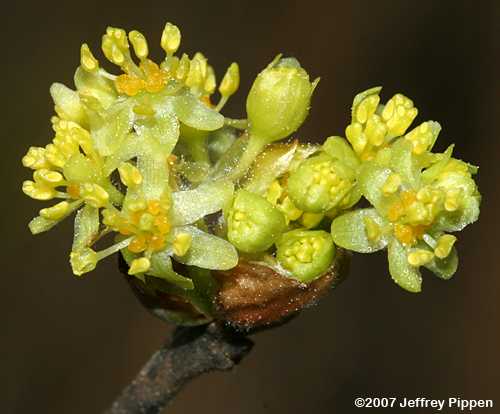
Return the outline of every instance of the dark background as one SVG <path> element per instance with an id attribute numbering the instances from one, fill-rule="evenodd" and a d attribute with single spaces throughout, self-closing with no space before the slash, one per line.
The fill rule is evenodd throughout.
<path id="1" fill-rule="evenodd" d="M 417 121 L 436 119 L 444 126 L 437 145 L 440 151 L 456 141 L 456 156 L 481 166 L 478 180 L 483 197 L 481 220 L 461 233 L 458 245 L 461 263 L 456 278 L 446 283 L 426 273 L 423 293 L 415 295 L 404 292 L 389 280 L 384 254 L 354 256 L 350 278 L 317 307 L 306 312 L 284 327 L 255 335 L 256 348 L 234 372 L 205 375 L 188 386 L 169 409 L 168 413 L 354 413 L 353 400 L 359 396 L 494 399 L 496 407 L 488 412 L 500 412 L 499 211 L 500 146 L 499 137 L 499 55 L 498 50 L 500 7 L 499 1 L 289 1 L 157 2 L 88 0 L 68 2 L 10 2 L 2 7 L 1 109 L 3 130 L 1 159 L 2 211 L 0 233 L 2 260 L 0 413 L 97 413 L 103 410 L 172 331 L 141 308 L 118 274 L 113 258 L 99 265 L 96 271 L 79 280 L 72 276 L 67 258 L 71 240 L 71 220 L 45 234 L 33 238 L 25 225 L 42 205 L 23 196 L 20 183 L 31 175 L 19 162 L 29 145 L 45 145 L 52 137 L 49 119 L 53 112 L 48 87 L 55 80 L 70 85 L 82 42 L 88 42 L 97 55 L 100 38 L 107 24 L 145 32 L 156 56 L 161 56 L 158 42 L 166 20 L 179 24 L 183 35 L 182 52 L 204 51 L 220 76 L 232 59 L 240 63 L 242 81 L 240 91 L 225 110 L 226 116 L 243 117 L 244 99 L 254 77 L 279 51 L 297 57 L 312 76 L 323 77 L 313 99 L 313 111 L 298 135 L 305 140 L 323 139 L 331 134 L 341 134 L 349 120 L 349 108 L 355 93 L 374 85 L 384 85 L 384 100 L 400 91 L 412 98 L 420 111 Z M 411 413 L 431 413 L 432 409 L 412 409 Z"/>

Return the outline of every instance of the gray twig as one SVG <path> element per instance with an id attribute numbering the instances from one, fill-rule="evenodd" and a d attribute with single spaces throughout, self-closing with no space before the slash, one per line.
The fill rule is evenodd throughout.
<path id="1" fill-rule="evenodd" d="M 158 414 L 171 401 L 185 384 L 204 373 L 217 370 L 231 370 L 251 349 L 254 344 L 251 340 L 240 334 L 229 331 L 214 322 L 201 327 L 177 328 L 174 333 L 172 341 L 164 346 L 152 356 L 133 381 L 122 392 L 105 414 Z"/>

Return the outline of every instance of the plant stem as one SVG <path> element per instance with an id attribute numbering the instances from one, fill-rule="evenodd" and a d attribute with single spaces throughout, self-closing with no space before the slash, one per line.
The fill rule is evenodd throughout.
<path id="1" fill-rule="evenodd" d="M 233 368 L 252 348 L 253 342 L 244 336 L 228 330 L 214 322 L 207 325 L 195 327 L 179 327 L 175 330 L 172 341 L 164 346 L 152 356 L 133 381 L 125 388 L 105 414 L 158 414 L 170 403 L 185 384 L 204 373 L 217 370 L 227 371 Z"/>

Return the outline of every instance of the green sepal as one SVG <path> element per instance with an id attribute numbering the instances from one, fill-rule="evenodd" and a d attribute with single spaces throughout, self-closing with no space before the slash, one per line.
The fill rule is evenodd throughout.
<path id="1" fill-rule="evenodd" d="M 380 216 L 374 208 L 366 208 L 357 210 L 343 214 L 333 220 L 331 226 L 332 237 L 335 244 L 349 250 L 361 253 L 371 253 L 385 248 L 391 239 L 390 233 L 387 229 L 388 224 L 386 220 Z M 367 220 L 371 220 L 373 224 L 379 227 L 380 231 L 380 235 L 375 241 L 370 241 L 367 236 L 366 224 Z"/>
<path id="2" fill-rule="evenodd" d="M 176 227 L 174 231 L 174 236 L 180 233 L 187 233 L 191 235 L 191 244 L 189 249 L 185 255 L 181 256 L 175 256 L 175 260 L 186 265 L 213 270 L 227 270 L 236 266 L 238 262 L 238 254 L 234 246 L 226 240 L 205 232 L 193 226 L 183 226 L 181 227 Z"/>
<path id="3" fill-rule="evenodd" d="M 422 278 L 418 268 L 410 265 L 407 258 L 408 254 L 407 250 L 397 239 L 393 238 L 389 243 L 388 248 L 388 253 L 389 271 L 392 278 L 399 286 L 408 291 L 413 293 L 417 293 L 421 291 Z"/>

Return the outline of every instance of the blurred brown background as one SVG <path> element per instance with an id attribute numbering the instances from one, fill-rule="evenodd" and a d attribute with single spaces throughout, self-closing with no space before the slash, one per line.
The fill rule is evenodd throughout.
<path id="1" fill-rule="evenodd" d="M 3 124 L 1 179 L 3 195 L 1 224 L 2 264 L 0 413 L 100 413 L 172 331 L 141 308 L 117 272 L 114 260 L 108 260 L 82 280 L 72 277 L 67 259 L 71 238 L 71 221 L 42 236 L 31 237 L 25 225 L 41 206 L 20 193 L 21 182 L 31 174 L 21 167 L 20 160 L 29 145 L 45 145 L 52 136 L 49 119 L 53 111 L 48 89 L 53 80 L 71 84 L 72 74 L 79 61 L 79 47 L 85 40 L 95 52 L 107 24 L 142 31 L 157 45 L 166 19 L 180 25 L 183 35 L 182 50 L 191 54 L 202 49 L 220 75 L 233 59 L 240 63 L 242 78 L 240 91 L 227 108 L 226 115 L 243 116 L 244 100 L 253 78 L 278 52 L 296 56 L 313 77 L 323 77 L 313 100 L 313 112 L 299 134 L 302 139 L 312 140 L 343 133 L 354 93 L 376 85 L 383 85 L 386 100 L 400 90 L 412 98 L 420 111 L 418 120 L 436 119 L 444 126 L 438 144 L 439 151 L 456 141 L 456 155 L 481 166 L 478 178 L 483 198 L 481 221 L 465 230 L 459 240 L 461 265 L 455 279 L 445 283 L 426 273 L 423 293 L 414 296 L 398 289 L 388 276 L 384 254 L 355 257 L 349 279 L 317 307 L 306 312 L 282 328 L 258 334 L 254 351 L 233 373 L 204 375 L 185 389 L 167 412 L 172 413 L 354 413 L 353 400 L 359 396 L 494 399 L 496 407 L 488 412 L 500 412 L 499 222 L 500 140 L 498 134 L 500 101 L 498 48 L 500 9 L 499 1 L 270 1 L 156 2 L 91 0 L 67 2 L 10 2 L 3 6 L 1 85 Z M 412 409 L 411 413 L 430 413 L 430 409 Z M 160 56 L 159 47 L 153 46 L 153 54 Z"/>

